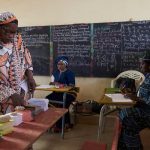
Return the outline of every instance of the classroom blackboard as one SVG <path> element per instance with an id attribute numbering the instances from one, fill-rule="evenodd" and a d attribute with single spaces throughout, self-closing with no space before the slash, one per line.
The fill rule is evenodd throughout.
<path id="1" fill-rule="evenodd" d="M 130 69 L 139 70 L 139 58 L 143 55 L 146 50 L 150 52 L 150 36 L 149 32 L 150 26 L 150 22 L 148 21 L 140 21 L 138 22 L 124 22 L 108 23 L 94 24 L 93 30 L 93 37 L 94 35 L 93 43 L 94 55 L 93 72 L 93 76 L 112 77 L 114 77 L 121 72 Z"/>
<path id="2" fill-rule="evenodd" d="M 70 25 L 52 26 L 51 29 L 51 38 L 53 45 L 53 55 L 55 60 L 57 57 L 58 56 L 62 56 L 60 55 L 67 56 L 69 59 L 69 65 L 71 69 L 75 72 L 76 76 L 90 76 L 92 67 L 91 66 L 91 33 L 90 24 L 73 24 L 75 25 Z"/>
<path id="3" fill-rule="evenodd" d="M 19 30 L 21 32 L 23 40 L 24 40 L 25 44 L 29 50 L 31 54 L 32 58 L 34 71 L 34 75 L 49 75 L 50 73 L 50 30 L 49 26 L 34 26 L 30 27 L 20 27 Z"/>
<path id="4" fill-rule="evenodd" d="M 33 63 L 36 75 L 50 75 L 56 67 L 55 60 L 58 56 L 67 56 L 69 59 L 69 66 L 71 70 L 75 72 L 76 76 L 87 77 L 113 77 L 117 76 L 120 72 L 131 69 L 139 70 L 139 59 L 146 51 L 150 51 L 150 21 L 137 21 L 133 22 L 120 22 L 102 23 L 80 24 L 60 25 L 40 27 L 27 27 L 21 28 L 21 32 L 23 33 L 23 37 L 29 48 L 33 59 Z M 50 67 L 50 72 L 48 71 Z"/>

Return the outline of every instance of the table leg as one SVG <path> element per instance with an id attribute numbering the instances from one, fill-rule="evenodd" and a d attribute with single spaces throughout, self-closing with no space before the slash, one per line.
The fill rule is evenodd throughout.
<path id="1" fill-rule="evenodd" d="M 104 120 L 104 113 L 107 106 L 105 105 L 103 105 L 100 111 L 99 118 L 98 132 L 98 136 L 97 139 L 100 140 L 103 128 L 104 124 L 103 120 L 104 122 L 103 118 Z"/>
<path id="2" fill-rule="evenodd" d="M 62 131 L 61 136 L 64 140 L 64 134 L 65 120 L 65 115 L 63 115 L 62 120 Z M 64 93 L 63 96 L 63 108 L 65 108 L 66 104 L 66 93 Z"/>

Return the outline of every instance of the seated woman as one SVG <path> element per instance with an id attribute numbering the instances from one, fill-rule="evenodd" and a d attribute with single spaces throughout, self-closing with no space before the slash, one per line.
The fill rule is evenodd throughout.
<path id="1" fill-rule="evenodd" d="M 53 73 L 51 77 L 51 81 L 50 84 L 51 84 L 62 87 L 65 86 L 73 86 L 74 88 L 75 84 L 75 77 L 74 73 L 70 70 L 68 68 L 68 58 L 64 56 L 60 56 L 62 57 L 58 57 L 56 61 L 57 65 L 57 70 Z M 62 101 L 63 99 L 63 93 L 55 92 L 52 93 L 45 97 L 50 100 L 55 100 Z M 69 92 L 68 94 L 67 92 L 66 99 L 66 104 L 65 108 L 69 108 L 70 104 L 76 99 L 76 93 Z M 65 125 L 67 128 L 71 127 L 70 120 L 69 112 L 68 112 L 65 117 Z M 61 121 L 58 121 L 57 126 L 58 130 L 61 129 Z"/>
<path id="2" fill-rule="evenodd" d="M 145 79 L 142 85 L 140 86 L 139 91 L 139 96 L 133 94 L 128 92 L 129 91 L 123 90 L 123 91 L 126 96 L 135 101 L 136 101 L 136 105 L 134 107 L 126 108 L 122 109 L 119 114 L 120 119 L 122 124 L 121 134 L 119 140 L 118 146 L 118 150 L 142 150 L 143 148 L 143 146 L 141 142 L 140 135 L 139 136 L 140 131 L 146 128 L 150 127 L 150 54 L 146 54 L 142 59 L 141 64 L 141 70 L 145 75 Z"/>

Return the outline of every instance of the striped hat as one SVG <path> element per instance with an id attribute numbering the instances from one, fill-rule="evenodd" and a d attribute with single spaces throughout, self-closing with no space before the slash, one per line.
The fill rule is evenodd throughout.
<path id="1" fill-rule="evenodd" d="M 11 22 L 17 20 L 17 19 L 13 13 L 9 12 L 2 12 L 4 13 L 0 13 L 0 25 L 6 24 Z"/>

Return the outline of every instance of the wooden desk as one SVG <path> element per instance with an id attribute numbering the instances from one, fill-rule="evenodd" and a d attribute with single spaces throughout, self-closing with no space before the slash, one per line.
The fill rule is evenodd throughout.
<path id="1" fill-rule="evenodd" d="M 107 105 L 122 106 L 132 106 L 136 103 L 132 101 L 130 102 L 123 102 L 125 101 L 121 102 L 113 102 L 111 98 L 105 95 L 104 95 L 100 101 L 98 101 L 102 104 Z"/>
<path id="2" fill-rule="evenodd" d="M 45 87 L 36 87 L 35 91 L 36 90 L 46 91 L 59 92 L 63 93 L 63 97 L 62 101 L 53 100 L 49 100 L 49 102 L 58 104 L 62 104 L 63 108 L 65 108 L 66 102 L 66 96 L 67 92 L 68 92 L 74 87 L 68 87 L 70 86 L 66 87 L 58 88 L 55 87 L 47 88 L 48 86 L 47 84 L 45 89 Z M 63 139 L 64 137 L 64 133 L 65 119 L 65 114 L 62 118 L 62 134 L 61 135 Z"/>
<path id="3" fill-rule="evenodd" d="M 36 90 L 48 91 L 59 92 L 67 92 L 72 89 L 72 87 L 68 87 L 58 88 L 53 87 L 51 88 L 40 88 L 36 87 Z"/>
<path id="4" fill-rule="evenodd" d="M 30 122 L 25 122 L 14 128 L 13 132 L 2 137 L 2 139 L 0 139 L 0 150 L 27 150 L 39 137 L 55 124 L 68 110 L 63 108 L 49 108 L 46 112 L 42 112 L 34 118 L 34 120 Z"/>
<path id="5" fill-rule="evenodd" d="M 98 133 L 98 140 L 99 140 L 103 129 L 104 123 L 104 116 L 105 116 L 113 112 L 118 110 L 118 107 L 113 108 L 115 109 L 107 110 L 109 104 L 110 107 L 111 106 L 121 106 L 125 107 L 125 106 L 129 107 L 127 106 L 131 106 L 135 105 L 135 102 L 134 101 L 128 102 L 129 101 L 125 102 L 126 101 L 121 102 L 117 102 L 111 101 L 113 100 L 109 97 L 105 95 L 104 95 L 100 101 L 98 101 L 102 104 L 104 104 L 101 109 L 100 112 L 99 118 Z"/>

